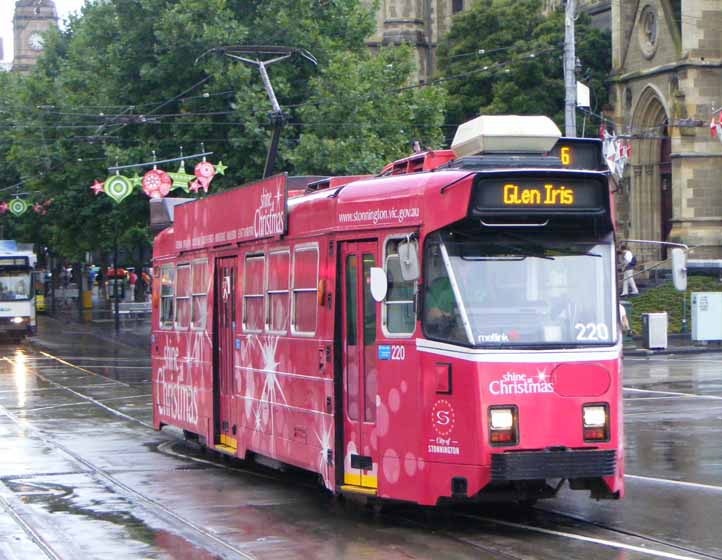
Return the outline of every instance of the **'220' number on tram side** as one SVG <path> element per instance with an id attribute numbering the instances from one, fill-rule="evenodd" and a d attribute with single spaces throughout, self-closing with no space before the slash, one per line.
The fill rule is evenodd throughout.
<path id="1" fill-rule="evenodd" d="M 603 323 L 586 323 L 588 324 L 578 323 L 574 326 L 577 331 L 576 340 L 583 341 L 592 341 L 609 340 L 609 331 L 607 326 Z"/>

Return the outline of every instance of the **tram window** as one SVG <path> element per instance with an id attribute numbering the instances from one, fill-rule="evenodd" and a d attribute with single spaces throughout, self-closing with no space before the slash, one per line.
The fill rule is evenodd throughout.
<path id="1" fill-rule="evenodd" d="M 175 321 L 175 328 L 184 330 L 188 328 L 190 323 L 190 314 L 191 274 L 191 269 L 189 264 L 182 264 L 177 267 L 176 276 L 176 285 L 175 304 L 176 308 Z"/>
<path id="2" fill-rule="evenodd" d="M 160 320 L 161 328 L 173 328 L 174 314 L 174 299 L 175 269 L 173 264 L 166 264 L 161 267 L 161 274 L 160 278 L 161 286 L 161 312 Z"/>
<path id="3" fill-rule="evenodd" d="M 208 288 L 207 261 L 203 260 L 193 262 L 192 267 L 192 285 L 191 292 L 192 296 L 191 313 L 191 327 L 194 329 L 204 329 L 206 324 L 207 308 L 207 294 Z"/>
<path id="4" fill-rule="evenodd" d="M 267 327 L 269 332 L 280 333 L 286 333 L 288 328 L 290 315 L 289 302 L 290 258 L 290 252 L 288 251 L 269 253 L 268 262 L 269 267 L 268 280 L 268 308 Z"/>
<path id="5" fill-rule="evenodd" d="M 402 280 L 400 258 L 398 252 L 399 239 L 392 239 L 387 242 L 385 263 L 388 285 L 387 295 L 383 303 L 382 318 L 385 331 L 391 335 L 412 335 L 415 329 L 415 302 L 416 282 Z"/>
<path id="6" fill-rule="evenodd" d="M 297 247 L 294 252 L 293 285 L 293 313 L 292 332 L 299 334 L 313 334 L 316 329 L 318 302 L 317 301 L 318 267 L 318 250 L 316 246 Z"/>
<path id="7" fill-rule="evenodd" d="M 264 289 L 263 289 L 265 274 L 265 255 L 250 255 L 246 257 L 245 264 L 243 305 L 243 324 L 245 332 L 262 332 L 264 325 Z"/>

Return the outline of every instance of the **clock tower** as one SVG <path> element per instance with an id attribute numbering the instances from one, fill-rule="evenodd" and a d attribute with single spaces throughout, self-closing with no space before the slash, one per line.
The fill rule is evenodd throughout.
<path id="1" fill-rule="evenodd" d="M 13 69 L 19 71 L 28 71 L 35 63 L 42 52 L 44 45 L 43 34 L 52 26 L 58 26 L 58 19 L 55 5 L 53 0 L 17 0 L 15 4 L 15 12 L 13 20 L 14 32 L 14 54 Z"/>

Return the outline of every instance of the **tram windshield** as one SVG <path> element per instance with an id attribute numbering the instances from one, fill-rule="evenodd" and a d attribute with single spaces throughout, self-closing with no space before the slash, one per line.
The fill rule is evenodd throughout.
<path id="1" fill-rule="evenodd" d="M 0 270 L 0 301 L 7 301 L 26 300 L 30 298 L 32 285 L 30 272 L 24 272 L 16 270 Z"/>
<path id="2" fill-rule="evenodd" d="M 424 331 L 429 338 L 482 347 L 526 346 L 531 347 L 566 347 L 609 344 L 616 340 L 615 316 L 612 285 L 613 265 L 613 240 L 585 240 L 570 236 L 497 231 L 493 236 L 472 239 L 447 232 L 436 233 L 428 238 L 425 249 Z"/>

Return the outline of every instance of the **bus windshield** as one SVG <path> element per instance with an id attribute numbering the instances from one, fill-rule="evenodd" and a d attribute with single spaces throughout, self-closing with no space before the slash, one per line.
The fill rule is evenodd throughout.
<path id="1" fill-rule="evenodd" d="M 0 270 L 0 301 L 7 301 L 26 300 L 31 298 L 31 276 L 29 271 L 7 270 Z"/>
<path id="2" fill-rule="evenodd" d="M 606 242 L 536 233 L 506 233 L 499 231 L 487 237 L 470 239 L 443 232 L 430 235 L 425 248 L 425 281 L 423 323 L 424 331 L 429 338 L 482 347 L 526 346 L 531 347 L 567 347 L 612 343 L 616 340 L 615 313 L 613 302 L 613 247 L 611 236 Z"/>

